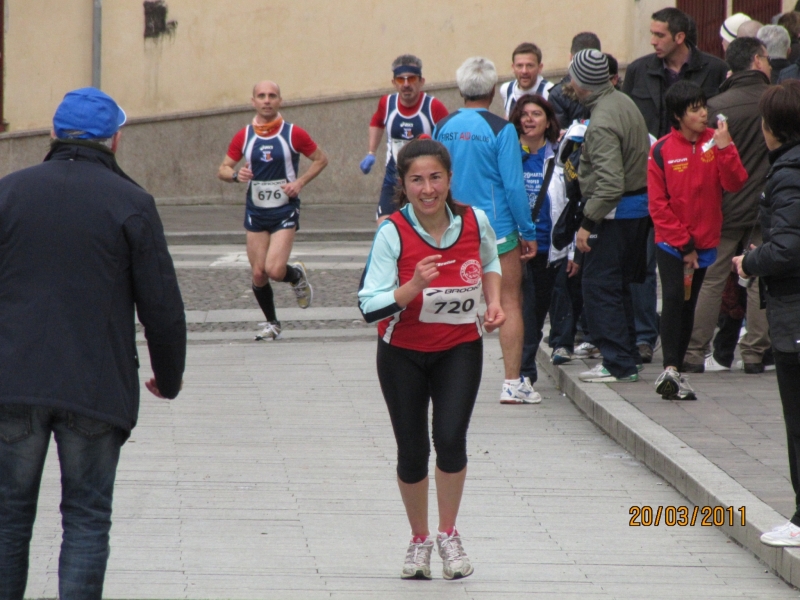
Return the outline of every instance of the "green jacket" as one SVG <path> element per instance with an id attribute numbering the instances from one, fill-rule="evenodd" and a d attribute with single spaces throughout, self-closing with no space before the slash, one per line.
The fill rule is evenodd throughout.
<path id="1" fill-rule="evenodd" d="M 591 113 L 590 123 L 586 131 L 578 175 L 582 195 L 588 199 L 584 211 L 584 221 L 601 222 L 619 203 L 623 194 L 647 188 L 647 164 L 650 147 L 649 134 L 642 114 L 630 98 L 610 85 L 592 93 L 584 102 Z"/>

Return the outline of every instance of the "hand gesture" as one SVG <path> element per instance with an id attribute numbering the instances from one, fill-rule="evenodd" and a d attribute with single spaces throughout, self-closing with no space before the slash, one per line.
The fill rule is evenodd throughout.
<path id="1" fill-rule="evenodd" d="M 432 281 L 436 279 L 440 274 L 436 262 L 441 259 L 441 255 L 432 255 L 422 259 L 416 266 L 414 274 L 412 278 L 411 283 L 419 292 L 428 287 Z"/>

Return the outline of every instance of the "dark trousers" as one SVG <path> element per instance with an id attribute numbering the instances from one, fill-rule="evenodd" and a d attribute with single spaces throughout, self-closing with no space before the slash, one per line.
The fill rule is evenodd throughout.
<path id="1" fill-rule="evenodd" d="M 743 322 L 743 318 L 735 318 L 728 315 L 720 314 L 717 325 L 719 329 L 714 338 L 713 343 L 713 355 L 716 362 L 723 366 L 730 367 L 733 363 L 735 350 L 738 343 L 741 329 Z"/>
<path id="2" fill-rule="evenodd" d="M 557 272 L 551 300 L 549 346 L 554 349 L 563 347 L 572 352 L 574 348 L 574 341 L 583 308 L 583 299 L 581 286 L 582 270 L 572 277 L 567 276 L 567 265 L 568 261 L 564 258 Z"/>
<path id="3" fill-rule="evenodd" d="M 432 435 L 436 454 L 436 466 L 445 473 L 458 473 L 467 466 L 466 435 L 481 381 L 483 353 L 482 338 L 440 352 L 421 352 L 392 346 L 379 338 L 377 354 L 377 370 L 380 384 L 390 416 L 398 448 L 397 475 L 402 482 L 412 484 L 421 481 L 427 476 L 430 451 L 430 441 L 428 425 L 428 406 L 433 403 Z"/>
<path id="4" fill-rule="evenodd" d="M 800 526 L 800 476 L 798 460 L 800 456 L 800 354 L 780 352 L 775 350 L 774 355 L 778 385 L 782 404 L 787 435 L 787 442 L 790 476 L 796 498 L 796 510 L 791 520 L 795 525 Z"/>
<path id="5" fill-rule="evenodd" d="M 654 228 L 651 227 L 648 237 L 647 246 L 647 267 L 646 276 L 643 283 L 632 283 L 630 287 L 634 308 L 634 315 L 636 331 L 636 341 L 637 345 L 647 344 L 651 349 L 655 347 L 659 333 L 659 317 L 657 313 L 657 286 L 655 246 L 654 237 Z"/>
<path id="6" fill-rule="evenodd" d="M 524 331 L 523 352 L 520 372 L 522 376 L 529 377 L 532 383 L 536 382 L 538 377 L 536 362 L 536 352 L 543 335 L 544 321 L 550 308 L 555 281 L 562 262 L 566 264 L 566 258 L 548 266 L 548 253 L 544 251 L 525 263 L 524 267 L 523 288 L 523 313 Z"/>
<path id="7" fill-rule="evenodd" d="M 681 259 L 657 247 L 656 253 L 662 293 L 661 331 L 663 367 L 673 366 L 681 370 L 693 329 L 695 307 L 707 268 L 696 269 L 693 274 L 690 299 L 685 301 L 684 278 L 684 263 Z"/>
<path id="8" fill-rule="evenodd" d="M 634 309 L 629 284 L 637 281 L 641 282 L 644 274 L 649 216 L 638 219 L 609 219 L 597 224 L 591 240 L 591 251 L 585 254 L 583 282 L 584 312 L 586 316 L 592 343 L 599 348 L 603 356 L 603 366 L 615 377 L 626 377 L 637 373 L 637 364 L 640 360 L 636 342 Z"/>

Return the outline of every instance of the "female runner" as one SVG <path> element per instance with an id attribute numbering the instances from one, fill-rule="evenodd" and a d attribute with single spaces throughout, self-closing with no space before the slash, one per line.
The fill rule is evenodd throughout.
<path id="1" fill-rule="evenodd" d="M 378 375 L 398 446 L 397 480 L 411 528 L 411 538 L 401 576 L 405 579 L 431 579 L 430 558 L 434 543 L 428 525 L 428 463 L 429 459 L 428 404 L 433 402 L 433 441 L 436 452 L 436 482 L 439 518 L 436 544 L 443 563 L 444 579 L 459 579 L 474 572 L 455 526 L 466 475 L 466 434 L 482 376 L 482 330 L 478 309 L 482 290 L 486 301 L 484 327 L 490 333 L 506 320 L 500 304 L 501 274 L 494 233 L 484 212 L 454 202 L 450 193 L 451 161 L 445 146 L 428 138 L 413 140 L 402 149 L 397 160 L 399 210 L 379 226 L 358 292 L 361 311 L 368 322 L 380 321 L 377 360 Z"/>

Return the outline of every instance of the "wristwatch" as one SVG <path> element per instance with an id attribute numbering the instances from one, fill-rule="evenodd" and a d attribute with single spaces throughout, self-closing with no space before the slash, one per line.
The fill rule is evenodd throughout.
<path id="1" fill-rule="evenodd" d="M 239 180 L 239 175 L 238 171 L 234 171 L 232 175 L 232 182 L 238 182 Z"/>

